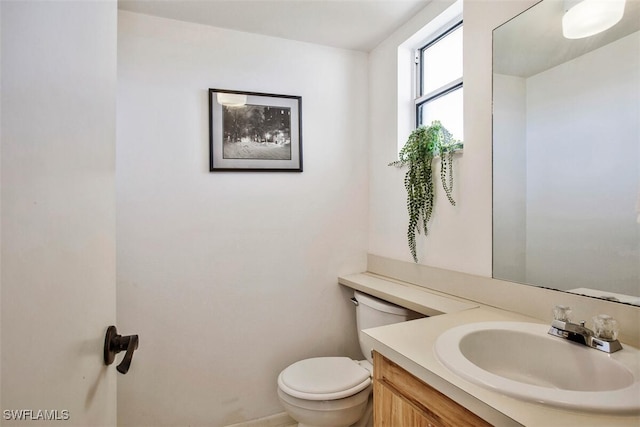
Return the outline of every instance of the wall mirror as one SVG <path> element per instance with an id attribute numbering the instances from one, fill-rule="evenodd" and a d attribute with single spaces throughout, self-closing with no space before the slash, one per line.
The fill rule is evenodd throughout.
<path id="1" fill-rule="evenodd" d="M 640 1 L 626 0 L 623 18 L 611 28 L 593 36 L 570 40 L 563 36 L 562 24 L 565 2 L 561 0 L 543 0 L 493 31 L 493 276 L 498 279 L 544 287 L 631 304 L 640 304 Z"/>

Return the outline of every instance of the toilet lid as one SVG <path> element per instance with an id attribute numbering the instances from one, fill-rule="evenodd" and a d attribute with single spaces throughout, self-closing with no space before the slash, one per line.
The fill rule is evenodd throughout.
<path id="1" fill-rule="evenodd" d="M 371 382 L 370 373 L 348 357 L 318 357 L 299 361 L 291 365 L 282 371 L 278 379 L 278 384 L 281 390 L 294 397 L 309 400 L 334 400 L 351 396 L 367 388 Z"/>

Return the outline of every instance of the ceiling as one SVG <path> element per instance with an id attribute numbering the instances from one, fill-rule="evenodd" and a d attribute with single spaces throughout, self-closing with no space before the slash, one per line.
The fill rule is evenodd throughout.
<path id="1" fill-rule="evenodd" d="M 167 18 L 214 26 L 229 29 L 366 52 L 370 51 L 427 5 L 432 0 L 178 0 L 118 0 L 119 9 Z"/>

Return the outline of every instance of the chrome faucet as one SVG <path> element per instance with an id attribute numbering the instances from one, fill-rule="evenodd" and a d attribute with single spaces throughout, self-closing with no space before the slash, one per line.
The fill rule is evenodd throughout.
<path id="1" fill-rule="evenodd" d="M 554 309 L 554 319 L 548 332 L 551 335 L 569 340 L 607 353 L 612 353 L 622 349 L 623 347 L 617 339 L 617 324 L 614 319 L 606 315 L 601 315 L 594 317 L 595 331 L 590 329 L 585 326 L 585 322 L 581 320 L 578 324 L 573 323 L 569 320 L 570 308 L 563 306 L 556 306 Z"/>

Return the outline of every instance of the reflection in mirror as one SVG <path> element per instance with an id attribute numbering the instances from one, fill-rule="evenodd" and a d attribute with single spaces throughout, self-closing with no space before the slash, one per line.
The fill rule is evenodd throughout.
<path id="1" fill-rule="evenodd" d="M 562 36 L 563 0 L 544 0 L 493 31 L 493 276 L 500 279 L 572 292 L 632 304 L 640 304 L 640 1 L 627 0 L 622 20 L 608 30 L 590 37 L 569 40 Z"/>

